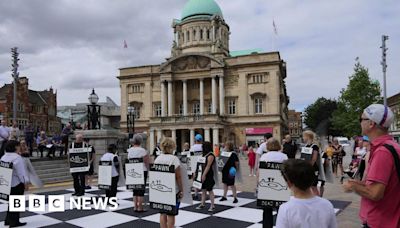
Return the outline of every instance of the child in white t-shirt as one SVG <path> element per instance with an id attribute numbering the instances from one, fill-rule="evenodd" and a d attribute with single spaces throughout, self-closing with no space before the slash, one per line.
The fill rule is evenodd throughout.
<path id="1" fill-rule="evenodd" d="M 314 195 L 311 190 L 315 175 L 314 174 L 314 170 L 310 163 L 303 160 L 291 159 L 284 162 L 282 172 L 284 177 L 293 193 L 293 197 L 288 202 L 283 204 L 280 206 L 276 223 L 276 228 L 323 228 L 336 228 L 337 226 L 334 209 L 331 203 L 327 200 Z"/>

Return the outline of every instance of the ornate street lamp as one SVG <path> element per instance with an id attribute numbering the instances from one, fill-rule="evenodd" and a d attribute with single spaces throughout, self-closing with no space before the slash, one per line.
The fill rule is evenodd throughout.
<path id="1" fill-rule="evenodd" d="M 89 105 L 87 105 L 88 109 L 87 115 L 88 119 L 88 129 L 90 130 L 99 129 L 101 128 L 100 121 L 100 105 L 97 104 L 97 103 L 99 99 L 98 95 L 96 94 L 94 89 L 93 89 L 91 94 L 90 94 L 88 99 L 89 101 Z"/>
<path id="2" fill-rule="evenodd" d="M 129 138 L 132 138 L 135 132 L 135 108 L 131 106 L 128 106 L 127 111 L 127 129 L 129 136 Z"/>

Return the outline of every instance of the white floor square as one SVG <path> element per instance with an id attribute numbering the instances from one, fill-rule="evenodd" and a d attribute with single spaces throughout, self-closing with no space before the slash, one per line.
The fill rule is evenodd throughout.
<path id="1" fill-rule="evenodd" d="M 106 211 L 115 211 L 124 209 L 128 208 L 132 208 L 134 204 L 133 205 L 133 201 L 123 200 L 119 200 L 117 201 L 119 205 L 118 208 L 113 210 L 114 209 L 106 209 Z"/>
<path id="2" fill-rule="evenodd" d="M 228 206 L 235 207 L 239 207 L 253 202 L 257 200 L 254 199 L 238 198 L 238 203 L 233 203 L 234 198 L 232 197 L 227 197 L 227 200 L 225 201 L 220 201 L 219 202 L 220 198 L 216 198 L 215 200 L 215 204 Z M 208 200 L 207 203 L 210 203 L 210 200 Z"/>
<path id="3" fill-rule="evenodd" d="M 77 226 L 84 227 L 93 227 L 100 228 L 113 226 L 129 222 L 135 220 L 139 219 L 138 218 L 131 216 L 121 214 L 112 212 L 106 212 L 98 214 L 89 216 L 88 216 L 81 218 L 76 219 L 67 221 L 66 222 Z"/>
<path id="4" fill-rule="evenodd" d="M 261 221 L 262 221 L 263 211 L 258 209 L 246 208 L 237 207 L 231 209 L 220 212 L 221 213 L 214 214 L 214 216 L 219 217 L 230 219 L 233 219 L 248 222 L 257 223 Z"/>
<path id="5" fill-rule="evenodd" d="M 43 215 L 33 215 L 35 216 L 23 217 L 25 218 L 20 218 L 20 222 L 27 222 L 27 225 L 23 227 L 30 228 L 35 228 L 39 227 L 52 225 L 57 224 L 62 222 L 62 221 Z M 0 227 L 5 227 L 4 224 L 4 222 L 0 222 Z"/>
<path id="6" fill-rule="evenodd" d="M 181 210 L 180 209 L 178 217 L 177 215 L 176 218 L 175 226 L 183 226 L 190 223 L 209 217 L 209 216 L 210 215 L 197 213 Z M 142 220 L 145 220 L 153 222 L 159 223 L 160 219 L 160 214 L 155 214 L 150 216 L 142 218 Z"/>
<path id="7" fill-rule="evenodd" d="M 8 210 L 8 203 L 4 204 L 0 204 L 0 212 L 3 212 Z"/>

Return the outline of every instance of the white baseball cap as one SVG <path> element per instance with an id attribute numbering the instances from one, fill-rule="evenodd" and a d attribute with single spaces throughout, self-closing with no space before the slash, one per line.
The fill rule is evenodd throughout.
<path id="1" fill-rule="evenodd" d="M 368 119 L 385 128 L 389 128 L 392 123 L 393 123 L 394 119 L 394 115 L 391 109 L 388 107 L 381 104 L 372 104 L 365 109 L 363 113 Z"/>

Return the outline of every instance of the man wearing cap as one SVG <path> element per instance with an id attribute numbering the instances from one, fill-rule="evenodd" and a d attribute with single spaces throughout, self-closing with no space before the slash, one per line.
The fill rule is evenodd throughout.
<path id="1" fill-rule="evenodd" d="M 400 153 L 400 147 L 388 133 L 388 129 L 393 122 L 394 116 L 393 112 L 387 107 L 380 104 L 373 104 L 366 108 L 360 118 L 360 122 L 363 135 L 367 135 L 371 143 L 371 148 L 370 155 L 364 181 L 350 180 L 343 185 L 345 192 L 354 192 L 361 196 L 360 219 L 365 227 L 400 227 L 400 177 L 396 168 L 395 161 L 399 159 Z"/>
<path id="2" fill-rule="evenodd" d="M 202 142 L 203 144 L 203 138 L 201 134 L 196 134 L 195 137 L 195 144 L 191 146 L 190 151 L 190 155 L 193 156 L 201 156 L 203 151 Z M 199 199 L 198 193 L 198 189 L 196 188 L 195 187 L 195 192 L 194 199 Z"/>

